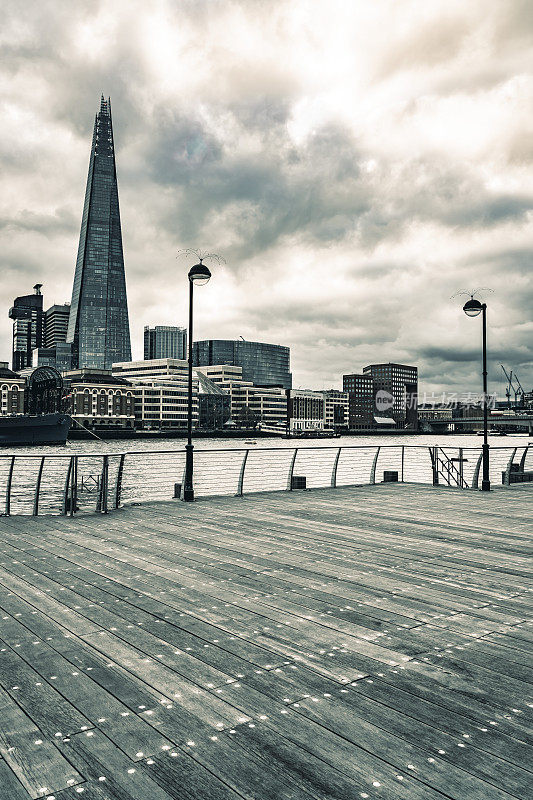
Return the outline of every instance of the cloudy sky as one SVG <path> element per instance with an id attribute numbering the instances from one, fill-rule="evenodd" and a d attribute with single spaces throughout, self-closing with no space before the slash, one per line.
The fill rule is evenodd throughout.
<path id="1" fill-rule="evenodd" d="M 179 248 L 196 247 L 223 254 L 227 265 L 213 268 L 212 283 L 196 293 L 196 338 L 247 338 L 290 345 L 295 386 L 322 388 L 341 385 L 342 374 L 379 360 L 418 364 L 422 391 L 476 391 L 479 387 L 481 321 L 467 319 L 460 309 L 466 297 L 451 298 L 458 290 L 489 287 L 479 295 L 488 301 L 492 388 L 503 391 L 500 362 L 516 370 L 527 390 L 533 385 L 532 246 L 533 78 L 531 72 L 532 0 L 90 0 L 4 0 L 1 39 L 0 360 L 10 358 L 10 327 L 7 314 L 12 298 L 42 281 L 46 305 L 70 299 L 94 118 L 102 91 L 112 102 L 133 353 L 141 358 L 144 324 L 186 324 L 187 260 L 175 260 Z"/>

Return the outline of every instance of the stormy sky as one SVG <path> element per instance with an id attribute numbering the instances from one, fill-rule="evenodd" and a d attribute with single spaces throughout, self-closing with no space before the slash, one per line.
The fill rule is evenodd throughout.
<path id="1" fill-rule="evenodd" d="M 451 297 L 459 290 L 485 288 L 478 295 L 489 304 L 490 387 L 504 392 L 500 362 L 516 370 L 526 390 L 533 386 L 532 247 L 533 78 L 531 72 L 533 4 L 528 0 L 110 0 L 4 0 L 1 33 L 0 360 L 10 358 L 10 322 L 6 315 L 14 295 L 28 293 L 35 282 L 44 283 L 45 305 L 70 300 L 93 124 L 101 93 L 111 95 L 133 352 L 141 358 L 144 324 L 186 324 L 187 270 L 194 261 L 175 257 L 180 248 L 197 247 L 223 255 L 227 265 L 213 267 L 212 283 L 197 292 L 195 338 L 246 338 L 290 345 L 295 387 L 340 387 L 343 372 L 360 371 L 368 362 L 395 361 L 419 365 L 421 391 L 475 391 L 479 389 L 481 321 L 468 319 L 460 310 L 467 297 Z"/>

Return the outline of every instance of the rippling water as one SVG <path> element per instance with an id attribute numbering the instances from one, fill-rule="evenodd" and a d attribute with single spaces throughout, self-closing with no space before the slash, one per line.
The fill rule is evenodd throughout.
<path id="1" fill-rule="evenodd" d="M 257 448 L 285 448 L 357 446 L 395 445 L 457 447 L 481 447 L 482 437 L 475 434 L 451 434 L 443 435 L 433 434 L 393 435 L 373 434 L 320 439 L 284 439 L 280 437 L 256 438 L 252 433 L 245 438 L 202 438 L 194 440 L 195 450 L 199 450 Z M 59 455 L 121 453 L 151 451 L 182 451 L 185 444 L 185 439 L 167 439 L 154 437 L 154 439 L 92 440 L 70 440 L 64 447 L 58 446 L 5 448 L 0 449 L 0 455 L 11 453 L 18 455 L 29 454 L 33 455 L 54 454 Z M 489 444 L 493 447 L 507 447 L 522 446 L 528 442 L 528 435 L 510 434 L 506 436 L 489 436 Z M 246 444 L 254 441 L 253 445 Z"/>

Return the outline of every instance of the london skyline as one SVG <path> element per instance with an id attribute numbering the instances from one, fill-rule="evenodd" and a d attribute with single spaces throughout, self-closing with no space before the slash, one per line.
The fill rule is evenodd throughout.
<path id="1" fill-rule="evenodd" d="M 10 3 L 2 66 L 4 118 L 2 253 L 0 348 L 8 359 L 11 333 L 7 312 L 13 298 L 41 281 L 47 306 L 71 299 L 93 114 L 102 92 L 112 98 L 133 356 L 141 357 L 144 325 L 186 325 L 187 264 L 174 258 L 181 247 L 201 247 L 223 254 L 228 264 L 216 268 L 198 303 L 195 339 L 247 338 L 290 346 L 294 386 L 333 386 L 365 363 L 384 361 L 418 364 L 424 391 L 479 391 L 479 330 L 462 315 L 463 298 L 449 299 L 458 290 L 488 286 L 491 389 L 504 393 L 499 361 L 516 370 L 526 390 L 533 382 L 531 359 L 531 142 L 527 105 L 533 86 L 526 59 L 532 13 L 526 3 L 432 3 L 404 3 L 400 12 L 387 2 L 346 4 L 191 2 L 182 7 L 169 2 L 131 14 L 131 4 L 100 3 L 94 15 L 86 4 L 72 2 L 67 20 L 58 3 L 25 4 L 24 12 Z"/>

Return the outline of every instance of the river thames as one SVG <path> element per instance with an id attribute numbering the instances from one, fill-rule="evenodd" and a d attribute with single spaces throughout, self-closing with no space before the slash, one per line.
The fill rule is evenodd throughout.
<path id="1" fill-rule="evenodd" d="M 458 448 L 481 447 L 482 437 L 475 434 L 410 434 L 391 435 L 377 434 L 346 436 L 318 439 L 303 439 L 299 438 L 287 439 L 276 437 L 255 438 L 251 431 L 245 438 L 193 438 L 195 450 L 221 450 L 250 448 L 265 449 L 274 448 L 341 447 L 406 445 L 413 446 L 436 446 L 447 448 Z M 0 450 L 0 456 L 12 452 L 18 455 L 28 454 L 35 455 L 43 454 L 86 455 L 92 454 L 165 451 L 182 451 L 185 445 L 185 438 L 163 438 L 154 435 L 154 439 L 138 438 L 111 440 L 72 440 L 61 446 L 7 448 Z M 525 434 L 489 435 L 489 444 L 493 447 L 523 447 L 532 438 Z"/>

